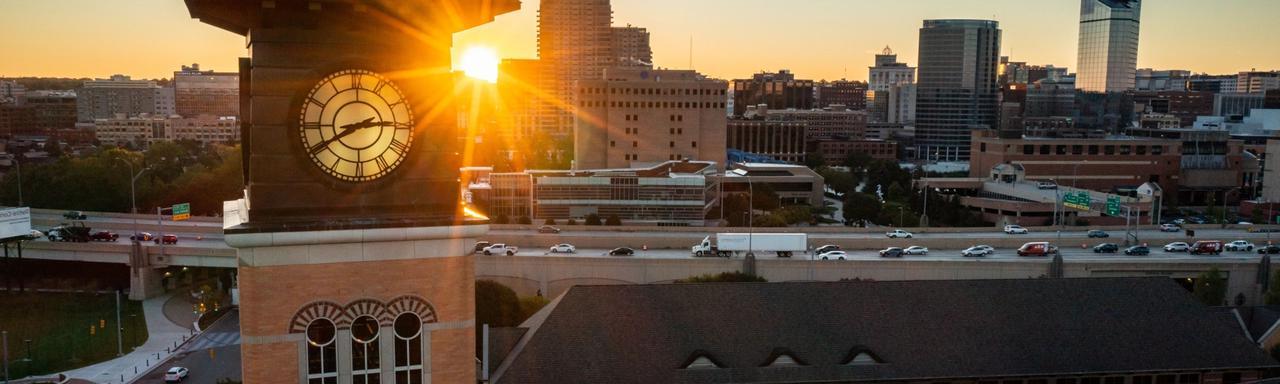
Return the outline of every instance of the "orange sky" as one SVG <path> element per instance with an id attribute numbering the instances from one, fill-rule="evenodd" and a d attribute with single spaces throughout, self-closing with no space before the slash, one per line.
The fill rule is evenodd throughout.
<path id="1" fill-rule="evenodd" d="M 794 0 L 613 0 L 614 25 L 632 24 L 650 29 L 656 65 L 674 68 L 687 68 L 691 60 L 695 69 L 719 78 L 740 78 L 762 70 L 792 69 L 798 76 L 815 79 L 865 79 L 874 54 L 888 45 L 900 53 L 900 60 L 915 65 L 918 30 L 924 18 L 993 18 L 1000 21 L 1004 36 L 1002 52 L 1014 60 L 1074 68 L 1078 20 L 1078 0 Z M 199 61 L 204 69 L 234 71 L 237 57 L 247 55 L 242 37 L 191 20 L 180 0 L 2 0 L 0 8 L 0 77 L 28 76 L 104 77 L 117 73 L 146 78 L 167 77 L 181 65 Z M 1280 69 L 1280 49 L 1276 49 L 1280 25 L 1272 20 L 1280 11 L 1280 0 L 1148 0 L 1144 4 L 1139 66 L 1216 73 L 1232 73 L 1253 68 Z M 454 41 L 459 50 L 472 45 L 492 46 L 505 58 L 531 58 L 536 56 L 536 0 L 525 0 L 523 10 L 499 17 L 498 22 L 459 34 Z M 691 37 L 694 55 L 689 57 Z"/>

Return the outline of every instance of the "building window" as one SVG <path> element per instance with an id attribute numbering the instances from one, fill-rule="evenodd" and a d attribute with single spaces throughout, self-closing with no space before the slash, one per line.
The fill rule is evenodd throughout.
<path id="1" fill-rule="evenodd" d="M 1072 148 L 1072 154 L 1075 155 L 1079 155 L 1083 154 L 1083 145 L 1073 145 Z"/>
<path id="2" fill-rule="evenodd" d="M 980 152 L 984 152 L 985 153 L 987 149 L 987 147 L 986 143 L 980 143 Z"/>
<path id="3" fill-rule="evenodd" d="M 1107 155 L 1114 155 L 1116 151 L 1115 146 L 1111 145 L 1108 145 L 1104 147 L 1104 154 Z"/>
<path id="4" fill-rule="evenodd" d="M 380 360 L 378 339 L 380 328 L 379 323 L 373 318 L 369 316 L 362 316 L 354 321 L 351 328 L 352 348 L 352 364 L 353 384 L 380 384 Z"/>
<path id="5" fill-rule="evenodd" d="M 1123 155 L 1127 155 L 1131 154 L 1132 150 L 1131 146 L 1127 145 L 1123 145 L 1125 146 L 1120 146 L 1120 154 Z"/>
<path id="6" fill-rule="evenodd" d="M 337 384 L 336 345 L 336 328 L 333 322 L 327 319 L 322 318 L 311 321 L 306 330 L 307 348 L 307 378 L 308 384 Z"/>
<path id="7" fill-rule="evenodd" d="M 394 366 L 395 384 L 421 384 L 423 377 L 422 330 L 422 323 L 418 316 L 412 313 L 403 313 L 395 319 L 393 327 L 396 336 L 394 354 Z"/>
<path id="8" fill-rule="evenodd" d="M 1067 153 L 1067 146 L 1065 145 L 1060 145 L 1056 146 L 1056 154 L 1059 155 L 1066 155 Z"/>
<path id="9" fill-rule="evenodd" d="M 669 144 L 669 148 L 674 148 L 675 144 L 675 142 L 674 141 L 670 141 Z"/>
<path id="10" fill-rule="evenodd" d="M 633 148 L 638 148 L 638 141 L 633 141 Z"/>
<path id="11" fill-rule="evenodd" d="M 1154 155 L 1159 155 L 1163 154 L 1163 149 L 1165 148 L 1161 145 L 1156 145 L 1151 147 L 1151 153 Z"/>
<path id="12" fill-rule="evenodd" d="M 693 148 L 697 148 L 697 143 L 698 142 L 695 141 L 691 142 L 692 149 Z"/>
<path id="13" fill-rule="evenodd" d="M 1039 149 L 1039 153 L 1042 155 L 1046 155 L 1050 154 L 1051 149 L 1051 145 L 1041 145 Z"/>
<path id="14" fill-rule="evenodd" d="M 1135 151 L 1137 155 L 1145 155 L 1147 152 L 1147 146 L 1143 145 L 1138 145 L 1140 146 L 1136 146 Z"/>
<path id="15" fill-rule="evenodd" d="M 1032 145 L 1024 145 L 1023 148 L 1023 153 L 1026 155 L 1030 155 L 1034 154 L 1034 146 Z"/>
<path id="16" fill-rule="evenodd" d="M 611 140 L 610 143 L 610 147 L 616 147 L 616 142 Z"/>

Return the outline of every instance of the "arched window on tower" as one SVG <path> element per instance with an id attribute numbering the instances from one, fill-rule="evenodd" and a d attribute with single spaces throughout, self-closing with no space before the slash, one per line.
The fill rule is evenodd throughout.
<path id="1" fill-rule="evenodd" d="M 416 314 L 405 312 L 396 317 L 393 328 L 395 333 L 394 370 L 396 384 L 421 384 L 423 373 L 422 336 L 423 329 L 422 321 Z"/>
<path id="2" fill-rule="evenodd" d="M 307 352 L 307 383 L 312 384 L 337 384 L 336 341 L 336 328 L 333 322 L 324 318 L 314 319 L 306 328 Z"/>
<path id="3" fill-rule="evenodd" d="M 361 316 L 354 321 L 351 328 L 352 348 L 352 366 L 353 384 L 380 384 L 380 359 L 378 338 L 380 330 L 380 324 L 372 316 Z"/>

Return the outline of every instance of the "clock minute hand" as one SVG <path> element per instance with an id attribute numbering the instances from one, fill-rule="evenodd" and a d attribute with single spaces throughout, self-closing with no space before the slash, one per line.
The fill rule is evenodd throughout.
<path id="1" fill-rule="evenodd" d="M 310 148 L 310 154 L 314 155 L 322 151 L 335 141 L 339 140 L 356 132 L 362 129 L 367 128 L 384 125 L 385 123 L 381 122 L 377 123 L 372 123 L 372 117 L 361 122 L 349 124 L 339 127 L 345 130 L 331 138 L 315 145 Z"/>

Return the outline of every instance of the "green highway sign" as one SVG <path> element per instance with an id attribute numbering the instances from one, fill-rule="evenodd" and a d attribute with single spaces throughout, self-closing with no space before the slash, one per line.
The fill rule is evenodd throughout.
<path id="1" fill-rule="evenodd" d="M 1121 205 L 1119 197 L 1113 196 L 1108 196 L 1106 203 L 1106 207 L 1105 214 L 1111 216 L 1119 216 L 1120 214 Z"/>
<path id="2" fill-rule="evenodd" d="M 180 204 L 176 204 L 172 206 L 172 221 L 182 221 L 190 219 L 190 203 L 182 203 Z"/>
<path id="3" fill-rule="evenodd" d="M 1063 196 L 1063 204 L 1065 207 L 1085 211 L 1089 211 L 1091 204 L 1091 197 L 1088 192 L 1080 191 L 1081 192 L 1068 193 Z"/>

